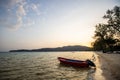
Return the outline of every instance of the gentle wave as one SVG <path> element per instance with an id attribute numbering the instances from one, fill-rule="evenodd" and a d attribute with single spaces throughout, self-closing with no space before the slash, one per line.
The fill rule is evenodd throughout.
<path id="1" fill-rule="evenodd" d="M 3 64 L 0 67 L 0 80 L 91 80 L 91 79 L 87 77 L 90 77 L 90 68 L 73 68 L 75 67 L 61 65 L 57 59 L 57 57 L 61 56 L 63 57 L 75 59 L 80 59 L 84 60 L 92 57 L 93 52 L 74 52 L 76 53 L 68 52 L 49 52 L 32 52 L 34 53 L 30 52 L 32 53 L 9 53 L 3 54 L 5 53 L 0 54 L 0 64 Z"/>

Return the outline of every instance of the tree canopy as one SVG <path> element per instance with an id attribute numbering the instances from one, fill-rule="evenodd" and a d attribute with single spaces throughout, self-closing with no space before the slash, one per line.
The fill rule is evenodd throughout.
<path id="1" fill-rule="evenodd" d="M 102 23 L 98 24 L 94 27 L 96 28 L 94 38 L 95 38 L 95 42 L 92 43 L 94 44 L 92 44 L 95 50 L 101 50 L 106 51 L 104 50 L 112 51 L 116 48 L 113 47 L 120 46 L 120 8 L 119 6 L 115 6 L 113 9 L 109 10 L 107 10 L 105 16 L 104 14 L 103 19 L 106 19 L 107 21 L 106 25 L 105 23 Z"/>

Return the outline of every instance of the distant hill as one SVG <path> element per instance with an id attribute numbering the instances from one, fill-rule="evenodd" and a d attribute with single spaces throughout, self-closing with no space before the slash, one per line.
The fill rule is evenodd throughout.
<path id="1" fill-rule="evenodd" d="M 25 49 L 13 50 L 8 51 L 10 52 L 43 52 L 56 51 L 88 51 L 93 50 L 89 47 L 83 46 L 75 45 L 77 46 L 66 46 L 54 48 L 45 48 L 35 49 L 29 50 Z"/>

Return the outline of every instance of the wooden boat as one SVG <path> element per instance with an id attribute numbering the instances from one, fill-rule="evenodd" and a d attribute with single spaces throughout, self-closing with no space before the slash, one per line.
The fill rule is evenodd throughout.
<path id="1" fill-rule="evenodd" d="M 58 59 L 60 62 L 60 63 L 73 66 L 76 67 L 87 67 L 91 66 L 95 67 L 95 65 L 92 61 L 88 60 L 84 61 L 80 60 L 76 60 L 64 58 L 62 57 L 58 57 Z"/>

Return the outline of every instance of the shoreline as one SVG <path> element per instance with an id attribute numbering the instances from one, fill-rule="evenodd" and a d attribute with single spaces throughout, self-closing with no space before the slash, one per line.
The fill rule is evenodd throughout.
<path id="1" fill-rule="evenodd" d="M 109 54 L 105 53 L 100 53 L 100 52 L 96 54 L 97 58 L 95 62 L 96 65 L 97 63 L 96 68 L 97 68 L 95 73 L 94 74 L 94 80 L 120 80 L 120 69 L 119 71 L 120 67 L 120 63 L 119 65 L 120 58 L 120 54 L 112 54 L 114 53 Z"/>

